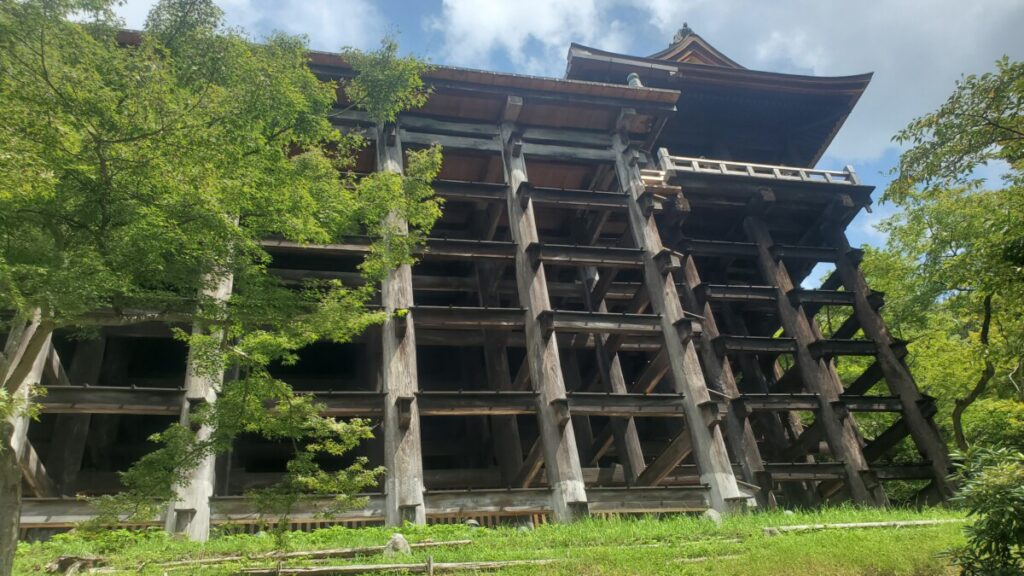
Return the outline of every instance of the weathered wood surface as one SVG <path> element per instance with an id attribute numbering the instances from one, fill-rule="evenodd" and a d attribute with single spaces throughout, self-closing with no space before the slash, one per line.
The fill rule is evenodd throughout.
<path id="1" fill-rule="evenodd" d="M 721 430 L 717 427 L 708 427 L 703 424 L 704 416 L 700 404 L 709 401 L 710 397 L 692 340 L 681 338 L 679 324 L 684 315 L 675 283 L 669 274 L 665 274 L 654 257 L 664 249 L 657 226 L 652 216 L 645 214 L 639 203 L 640 196 L 644 193 L 644 185 L 634 159 L 634 152 L 627 141 L 620 137 L 616 143 L 616 171 L 619 181 L 629 198 L 629 218 L 635 246 L 644 251 L 643 278 L 649 294 L 652 311 L 661 317 L 665 349 L 669 357 L 670 374 L 674 389 L 687 398 L 686 408 L 689 436 L 694 448 L 693 454 L 701 474 L 701 480 L 710 487 L 711 507 L 721 512 L 730 511 L 742 497 L 736 482 Z"/>
<path id="2" fill-rule="evenodd" d="M 735 410 L 728 410 L 724 421 L 725 433 L 742 471 L 741 479 L 750 484 L 757 484 L 759 472 L 763 471 L 762 458 L 750 423 L 746 416 Z M 694 289 L 702 284 L 696 265 L 692 257 L 683 257 L 681 266 L 675 275 L 680 278 L 680 293 L 684 307 L 691 313 L 701 315 L 702 340 L 713 341 L 721 335 L 710 303 L 699 299 Z M 707 379 L 711 387 L 730 398 L 738 397 L 740 392 L 728 358 L 725 354 L 720 354 L 711 346 L 701 346 L 699 352 Z M 771 486 L 761 486 L 761 490 L 758 494 L 758 503 L 763 506 L 774 506 L 774 497 Z"/>
<path id="3" fill-rule="evenodd" d="M 525 248 L 539 241 L 532 202 L 527 198 L 524 203 L 517 192 L 528 179 L 521 143 L 513 123 L 505 123 L 500 127 L 505 145 L 503 157 L 509 190 L 507 208 L 511 235 L 516 245 L 515 275 L 517 283 L 520 304 L 526 308 L 525 321 L 525 332 L 530 379 L 534 389 L 539 393 L 537 414 L 544 462 L 550 484 L 554 518 L 558 521 L 570 521 L 587 514 L 587 498 L 582 475 L 579 454 L 571 421 L 561 421 L 555 403 L 565 401 L 566 393 L 559 357 L 558 341 L 550 334 L 545 334 L 538 319 L 541 314 L 551 310 L 544 264 L 533 262 Z"/>
<path id="4" fill-rule="evenodd" d="M 833 454 L 844 463 L 846 470 L 845 484 L 855 502 L 867 504 L 882 505 L 886 500 L 880 485 L 866 477 L 869 466 L 861 450 L 861 440 L 852 419 L 840 417 L 832 403 L 838 400 L 841 388 L 834 366 L 830 360 L 814 356 L 809 348 L 818 338 L 810 322 L 801 308 L 794 306 L 787 296 L 795 287 L 783 262 L 777 259 L 772 251 L 774 244 L 765 222 L 756 216 L 748 216 L 743 223 L 746 233 L 758 251 L 757 263 L 762 276 L 777 289 L 776 308 L 785 333 L 796 343 L 793 352 L 795 363 L 805 387 L 817 396 L 820 406 L 816 413 Z"/>
<path id="5" fill-rule="evenodd" d="M 176 487 L 176 499 L 166 513 L 165 526 L 168 531 L 185 534 L 188 539 L 198 541 L 208 541 L 210 528 L 210 499 L 213 495 L 216 481 L 215 454 L 207 454 L 194 469 L 187 471 L 186 484 Z M 191 412 L 195 407 L 216 402 L 217 393 L 224 380 L 224 373 L 212 374 L 203 372 L 194 351 L 190 347 L 187 363 L 180 417 L 180 424 L 190 426 Z M 233 290 L 233 278 L 230 273 L 217 278 L 214 286 L 206 291 L 205 296 L 219 303 L 227 301 Z M 195 433 L 199 441 L 208 440 L 215 432 L 209 424 L 203 423 Z M 195 321 L 193 332 L 205 332 L 207 327 L 200 321 Z M 224 334 L 219 328 L 211 333 L 217 338 L 223 338 Z"/>
<path id="6" fill-rule="evenodd" d="M 900 399 L 904 421 L 919 451 L 930 462 L 934 472 L 933 483 L 943 498 L 949 498 L 953 491 L 947 479 L 951 466 L 945 442 L 931 418 L 925 415 L 923 408 L 924 399 L 901 357 L 893 347 L 894 341 L 876 307 L 871 301 L 872 293 L 855 261 L 850 256 L 850 247 L 844 232 L 838 227 L 832 227 L 831 240 L 837 251 L 836 270 L 847 292 L 852 293 L 854 298 L 854 313 L 864 333 L 876 346 L 876 362 L 890 391 Z"/>
<path id="7" fill-rule="evenodd" d="M 415 313 L 410 313 L 403 319 L 404 329 L 398 332 L 395 327 L 396 322 L 395 311 L 414 307 L 411 266 L 403 265 L 388 274 L 382 285 L 382 304 L 388 316 L 381 330 L 383 337 L 383 387 L 386 395 L 384 421 L 386 478 L 385 483 L 386 507 L 385 521 L 388 526 L 397 526 L 407 521 L 423 525 L 426 520 L 423 499 L 423 465 L 422 461 L 419 410 L 416 402 L 403 403 L 401 399 L 413 397 L 418 389 L 416 353 Z M 382 136 L 389 128 L 381 125 L 378 129 L 377 171 L 403 173 L 402 141 L 400 134 L 390 141 Z M 392 215 L 392 224 L 400 231 L 408 231 L 408 224 Z"/>

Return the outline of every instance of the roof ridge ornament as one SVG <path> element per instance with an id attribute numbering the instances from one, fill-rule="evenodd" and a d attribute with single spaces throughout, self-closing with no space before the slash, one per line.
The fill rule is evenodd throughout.
<path id="1" fill-rule="evenodd" d="M 678 30 L 674 36 L 671 45 L 677 44 L 690 35 L 694 34 L 693 30 L 689 27 L 688 22 L 684 22 L 682 27 L 678 29 Z"/>

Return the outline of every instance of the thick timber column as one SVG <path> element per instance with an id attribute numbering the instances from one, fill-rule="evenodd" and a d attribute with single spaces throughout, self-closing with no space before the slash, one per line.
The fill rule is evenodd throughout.
<path id="1" fill-rule="evenodd" d="M 751 484 L 757 484 L 764 470 L 762 458 L 749 420 L 746 414 L 740 414 L 735 407 L 731 407 L 724 422 L 726 434 L 739 462 L 744 481 Z M 720 334 L 710 303 L 709 301 L 700 302 L 693 290 L 702 283 L 693 257 L 687 254 L 678 273 L 682 278 L 682 296 L 685 307 L 690 311 L 703 316 L 702 326 L 704 342 L 711 344 Z M 719 357 L 713 345 L 701 346 L 700 354 L 707 378 L 714 388 L 734 400 L 741 396 L 729 359 L 724 353 Z M 772 486 L 762 486 L 757 498 L 759 506 L 775 506 Z"/>
<path id="2" fill-rule="evenodd" d="M 418 389 L 415 335 L 413 313 L 407 313 L 404 330 L 398 332 L 392 314 L 397 310 L 409 310 L 413 305 L 411 266 L 402 265 L 388 274 L 382 284 L 382 305 L 389 316 L 382 327 L 382 371 L 385 396 L 384 429 L 384 462 L 387 472 L 385 490 L 385 523 L 390 526 L 398 526 L 407 521 L 417 524 L 426 524 L 420 426 L 415 396 Z M 377 143 L 377 170 L 401 174 L 403 170 L 402 146 L 397 125 L 378 126 Z M 406 222 L 392 215 L 390 223 L 396 227 L 399 233 L 407 233 L 408 226 Z"/>
<path id="3" fill-rule="evenodd" d="M 501 125 L 502 140 L 505 144 L 504 159 L 508 186 L 508 210 L 509 226 L 516 246 L 515 269 L 520 305 L 526 309 L 525 332 L 530 379 L 538 395 L 538 418 L 544 464 L 548 483 L 551 489 L 552 505 L 555 521 L 567 522 L 589 513 L 585 488 L 572 422 L 559 410 L 567 405 L 566 391 L 560 363 L 557 341 L 554 334 L 544 334 L 538 320 L 538 314 L 551 309 L 543 263 L 534 261 L 526 254 L 526 246 L 539 241 L 537 233 L 532 200 L 520 198 L 519 186 L 527 181 L 526 163 L 514 125 L 509 122 Z"/>
<path id="4" fill-rule="evenodd" d="M 922 406 L 925 400 L 918 388 L 910 372 L 893 349 L 894 341 L 881 316 L 869 300 L 871 293 L 863 274 L 850 255 L 850 246 L 843 230 L 835 226 L 831 231 L 831 242 L 839 252 L 836 264 L 836 269 L 846 290 L 854 295 L 854 312 L 865 336 L 876 344 L 876 358 L 890 392 L 900 399 L 902 406 L 902 417 L 919 451 L 928 460 L 934 472 L 933 487 L 944 501 L 952 496 L 953 492 L 947 480 L 950 469 L 950 462 L 946 446 L 934 422 L 924 414 Z"/>
<path id="5" fill-rule="evenodd" d="M 191 541 L 208 541 L 210 528 L 210 499 L 213 495 L 216 481 L 215 467 L 217 455 L 209 454 L 190 473 L 185 485 L 177 487 L 177 498 L 168 511 L 165 523 L 167 531 L 185 534 Z M 191 412 L 202 404 L 215 402 L 218 391 L 224 380 L 223 372 L 214 375 L 203 373 L 197 365 L 194 351 L 190 349 L 186 368 L 185 391 L 180 421 L 184 425 L 190 425 Z M 233 277 L 229 274 L 220 279 L 214 288 L 205 292 L 206 296 L 220 302 L 226 301 L 230 296 L 233 286 Z M 196 432 L 199 441 L 210 439 L 214 428 L 203 424 Z M 193 328 L 193 332 L 204 330 L 202 324 L 197 321 Z"/>
<path id="6" fill-rule="evenodd" d="M 637 152 L 630 147 L 628 137 L 620 133 L 615 140 L 617 177 L 623 190 L 627 195 L 630 226 L 636 246 L 643 251 L 643 279 L 649 294 L 652 311 L 660 315 L 669 365 L 669 374 L 675 390 L 686 397 L 685 414 L 690 443 L 680 442 L 680 461 L 686 454 L 687 444 L 691 445 L 701 480 L 710 490 L 709 506 L 720 512 L 728 512 L 744 498 L 737 484 L 723 437 L 718 425 L 707 425 L 705 416 L 711 400 L 692 339 L 680 336 L 680 327 L 684 314 L 674 280 L 668 270 L 660 265 L 654 258 L 664 250 L 653 214 L 646 214 L 640 205 L 640 199 L 645 190 L 637 163 Z"/>
<path id="7" fill-rule="evenodd" d="M 834 457 L 843 462 L 846 472 L 846 486 L 854 502 L 866 504 L 885 505 L 886 499 L 880 484 L 874 479 L 864 477 L 869 475 L 869 466 L 863 455 L 859 435 L 851 418 L 842 416 L 834 407 L 839 398 L 841 388 L 838 377 L 829 359 L 813 357 L 809 347 L 817 338 L 814 330 L 802 307 L 794 306 L 788 295 L 795 287 L 783 262 L 776 259 L 771 250 L 774 243 L 766 225 L 760 217 L 753 215 L 744 219 L 744 228 L 750 241 L 757 245 L 757 262 L 762 275 L 776 290 L 777 311 L 785 333 L 796 342 L 794 359 L 805 388 L 818 396 L 820 406 L 816 413 L 816 421 L 820 422 Z"/>

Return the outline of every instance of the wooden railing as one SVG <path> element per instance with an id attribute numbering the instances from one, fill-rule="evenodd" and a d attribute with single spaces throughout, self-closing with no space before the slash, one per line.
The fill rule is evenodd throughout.
<path id="1" fill-rule="evenodd" d="M 829 184 L 858 185 L 860 181 L 851 166 L 847 166 L 841 171 L 825 170 L 777 165 L 771 165 L 670 155 L 664 147 L 658 151 L 658 168 L 654 170 L 642 170 L 645 181 L 658 181 L 666 182 L 673 176 L 679 174 L 714 174 L 796 182 L 812 182 Z"/>

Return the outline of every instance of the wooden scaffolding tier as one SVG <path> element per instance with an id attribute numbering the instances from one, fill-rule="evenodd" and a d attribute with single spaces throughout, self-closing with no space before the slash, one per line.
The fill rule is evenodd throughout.
<path id="1" fill-rule="evenodd" d="M 447 209 L 413 265 L 396 270 L 383 282 L 379 303 L 388 321 L 358 338 L 341 361 L 325 352 L 314 376 L 281 374 L 296 389 L 316 396 L 328 416 L 370 418 L 379 424 L 379 438 L 359 449 L 372 463 L 386 465 L 387 475 L 365 508 L 337 517 L 336 522 L 420 523 L 461 518 L 534 517 L 566 522 L 592 513 L 736 510 L 748 506 L 806 506 L 843 499 L 870 505 L 886 505 L 884 481 L 928 480 L 923 498 L 948 498 L 948 456 L 933 422 L 934 404 L 919 392 L 905 364 L 906 345 L 891 338 L 878 311 L 884 299 L 869 289 L 842 230 L 869 201 L 870 188 L 860 185 L 852 171 L 830 172 L 675 157 L 662 149 L 654 158 L 639 150 L 628 131 L 541 130 L 518 122 L 523 99 L 508 95 L 496 124 L 444 122 L 412 115 L 393 126 L 368 126 L 376 169 L 401 173 L 404 149 L 440 142 L 451 165 L 435 186 Z M 42 351 L 39 377 L 50 393 L 35 400 L 44 416 L 34 433 L 23 432 L 26 482 L 34 489 L 21 520 L 25 528 L 60 527 L 89 516 L 88 506 L 58 496 L 115 490 L 116 449 L 136 457 L 146 450 L 139 442 L 117 443 L 118 427 L 183 420 L 198 402 L 214 402 L 217 384 L 194 376 L 187 365 L 158 377 L 133 375 L 131 350 L 169 341 L 166 319 L 140 315 L 138 324 L 107 326 L 100 340 L 54 342 Z M 204 463 L 159 521 L 196 539 L 205 538 L 211 524 L 238 521 L 251 511 L 235 497 L 246 488 L 274 481 L 268 462 L 282 450 L 241 439 L 233 454 Z M 287 283 L 322 277 L 360 283 L 356 266 L 369 248 L 364 238 L 310 247 L 268 238 L 273 271 Z M 854 415 L 867 412 L 894 415 L 886 431 L 864 439 Z M 871 358 L 861 376 L 844 384 L 835 367 L 849 355 Z M 817 290 L 802 287 L 812 267 L 830 262 L 836 270 Z M 888 455 L 908 437 L 923 457 L 917 462 L 894 462 Z M 827 335 L 819 324 L 826 309 L 846 319 Z M 614 125 L 629 127 L 637 112 L 623 107 Z M 341 124 L 360 125 L 357 113 L 339 114 Z M 228 297 L 232 284 L 225 280 L 215 297 Z M 66 373 L 57 350 L 73 356 Z M 482 182 L 464 179 L 474 164 Z M 872 392 L 884 379 L 886 393 Z"/>

